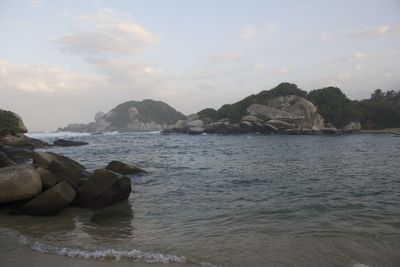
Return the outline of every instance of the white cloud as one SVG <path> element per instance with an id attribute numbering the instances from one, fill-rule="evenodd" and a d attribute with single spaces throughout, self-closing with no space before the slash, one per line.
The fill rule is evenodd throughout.
<path id="1" fill-rule="evenodd" d="M 4 61 L 0 61 L 0 90 L 10 89 L 23 91 L 49 93 L 71 91 L 86 89 L 91 88 L 104 82 L 100 77 L 91 75 L 81 75 L 73 73 L 67 70 L 51 66 L 41 65 L 22 65 L 14 64 Z"/>
<path id="2" fill-rule="evenodd" d="M 31 6 L 35 8 L 39 8 L 40 7 L 44 4 L 43 0 L 31 0 Z"/>
<path id="3" fill-rule="evenodd" d="M 129 17 L 118 14 L 112 10 L 108 9 L 99 9 L 95 12 L 87 15 L 76 17 L 77 27 L 74 31 L 51 39 L 51 41 L 62 45 L 68 52 L 87 54 L 99 54 L 110 53 L 124 55 L 134 54 L 150 46 L 159 42 L 159 37 L 145 29 L 144 27 L 136 23 Z"/>
<path id="4" fill-rule="evenodd" d="M 372 38 L 380 36 L 386 36 L 396 34 L 400 34 L 400 25 L 392 25 L 394 26 L 386 25 L 382 25 L 380 26 L 373 27 L 354 29 L 349 31 L 345 31 L 336 33 L 329 33 L 323 32 L 320 34 L 320 38 L 325 41 L 340 40 L 344 40 L 360 38 Z"/>
<path id="5" fill-rule="evenodd" d="M 232 50 L 229 50 L 214 54 L 213 53 L 210 57 L 211 60 L 216 63 L 233 62 L 239 62 L 243 60 L 244 60 L 245 56 L 243 52 Z"/>
<path id="6" fill-rule="evenodd" d="M 262 30 L 267 33 L 271 33 L 276 32 L 279 28 L 278 26 L 272 23 L 268 23 L 268 24 L 264 26 Z"/>
<path id="7" fill-rule="evenodd" d="M 244 27 L 240 30 L 242 38 L 249 40 L 253 38 L 258 31 L 258 28 L 254 25 L 249 25 Z"/>
<path id="8" fill-rule="evenodd" d="M 354 54 L 352 58 L 355 59 L 364 59 L 368 56 L 367 55 L 366 53 L 358 52 Z"/>
<path id="9" fill-rule="evenodd" d="M 384 77 L 389 78 L 393 77 L 392 76 L 392 73 L 390 72 L 385 72 L 384 75 Z"/>

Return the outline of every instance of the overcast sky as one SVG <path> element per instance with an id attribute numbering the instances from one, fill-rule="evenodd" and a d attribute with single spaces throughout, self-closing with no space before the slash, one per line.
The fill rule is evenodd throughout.
<path id="1" fill-rule="evenodd" d="M 272 88 L 284 81 L 296 83 L 299 87 L 307 91 L 332 85 L 339 87 L 352 99 L 367 98 L 375 88 L 400 90 L 400 0 L 325 1 L 187 0 L 96 1 L 82 0 L 0 0 L 0 108 L 11 110 L 21 115 L 30 131 L 48 131 L 75 122 L 86 123 L 92 121 L 97 110 L 107 112 L 117 104 L 130 100 L 142 100 L 148 98 L 164 101 L 185 114 L 193 113 L 207 107 L 219 108 L 222 104 L 235 102 L 248 95 Z"/>

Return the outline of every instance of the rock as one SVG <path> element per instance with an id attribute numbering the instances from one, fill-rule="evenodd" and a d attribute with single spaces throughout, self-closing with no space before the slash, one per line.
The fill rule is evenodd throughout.
<path id="1" fill-rule="evenodd" d="M 187 131 L 188 134 L 194 135 L 201 134 L 205 132 L 205 129 L 202 127 L 190 127 Z"/>
<path id="2" fill-rule="evenodd" d="M 0 109 L 0 135 L 15 134 L 22 133 L 26 133 L 27 129 L 24 124 L 20 116 L 13 112 L 5 110 Z"/>
<path id="3" fill-rule="evenodd" d="M 322 132 L 324 134 L 334 134 L 338 133 L 338 130 L 336 128 L 332 127 L 333 128 L 329 128 L 323 127 L 325 128 L 320 128 L 320 132 Z"/>
<path id="4" fill-rule="evenodd" d="M 296 128 L 311 130 L 314 126 L 320 128 L 324 127 L 324 122 L 322 116 L 318 114 L 317 109 L 311 102 L 304 98 L 298 96 L 292 95 L 287 95 L 270 99 L 267 101 L 267 105 L 263 105 L 255 104 L 249 106 L 247 110 L 251 115 L 255 115 L 264 117 L 271 120 L 279 120 L 285 122 L 294 124 Z"/>
<path id="5" fill-rule="evenodd" d="M 46 169 L 42 167 L 40 167 L 36 169 L 36 170 L 39 175 L 41 179 L 42 185 L 43 190 L 47 190 L 49 188 L 53 186 L 57 183 L 57 179 L 51 172 Z"/>
<path id="6" fill-rule="evenodd" d="M 88 145 L 88 143 L 86 142 L 80 141 L 68 140 L 62 139 L 58 139 L 53 142 L 54 147 L 55 146 L 60 146 L 64 147 L 73 146 L 77 146 Z"/>
<path id="7" fill-rule="evenodd" d="M 76 191 L 66 182 L 61 182 L 44 192 L 37 196 L 15 211 L 14 213 L 20 214 L 33 215 L 40 215 L 38 216 L 51 215 L 57 213 L 67 206 L 72 203 L 76 195 Z"/>
<path id="8" fill-rule="evenodd" d="M 48 143 L 40 140 L 28 137 L 21 133 L 16 133 L 18 134 L 9 134 L 5 136 L 3 136 L 0 140 L 0 145 L 8 146 L 29 147 L 38 148 L 50 146 Z"/>
<path id="9" fill-rule="evenodd" d="M 187 116 L 186 121 L 190 121 L 199 120 L 200 116 L 197 114 L 191 114 Z"/>
<path id="10" fill-rule="evenodd" d="M 186 126 L 186 121 L 184 120 L 178 120 L 173 127 L 174 130 L 178 131 L 183 130 L 181 131 L 185 130 Z"/>
<path id="11" fill-rule="evenodd" d="M 269 124 L 265 123 L 253 123 L 253 131 L 257 133 L 268 134 L 274 133 L 279 131 L 278 130 L 276 127 L 275 127 Z"/>
<path id="12" fill-rule="evenodd" d="M 128 198 L 131 191 L 131 180 L 127 177 L 118 175 L 118 174 L 109 170 L 103 169 L 97 169 L 89 178 L 87 182 L 86 182 L 79 188 L 75 202 L 76 205 L 84 207 L 89 207 L 93 208 L 102 207 L 109 205 L 118 201 L 123 200 Z"/>
<path id="13" fill-rule="evenodd" d="M 188 128 L 190 128 L 199 127 L 204 128 L 204 124 L 202 120 L 192 120 L 194 121 L 190 121 L 186 122 L 186 125 L 184 125 Z"/>
<path id="14" fill-rule="evenodd" d="M 106 169 L 121 174 L 126 175 L 142 173 L 143 173 L 147 172 L 143 170 L 134 166 L 126 164 L 122 162 L 118 161 L 112 161 L 107 165 Z"/>
<path id="15" fill-rule="evenodd" d="M 283 130 L 292 129 L 296 128 L 295 124 L 289 123 L 283 121 L 277 120 L 270 120 L 266 123 L 275 127 L 279 130 Z"/>
<path id="16" fill-rule="evenodd" d="M 253 128 L 253 123 L 249 121 L 241 121 L 240 126 L 241 128 L 251 131 Z"/>
<path id="17" fill-rule="evenodd" d="M 33 158 L 34 146 L 5 146 L 4 145 L 3 150 L 14 162 L 21 164 L 30 162 Z"/>
<path id="18" fill-rule="evenodd" d="M 353 121 L 341 128 L 339 129 L 342 131 L 347 133 L 351 133 L 360 131 L 362 128 L 361 123 L 359 122 L 355 122 Z"/>
<path id="19" fill-rule="evenodd" d="M 243 116 L 241 120 L 241 121 L 254 122 L 262 122 L 264 121 L 259 118 L 253 115 L 245 115 L 247 116 Z"/>
<path id="20" fill-rule="evenodd" d="M 232 124 L 227 120 L 221 120 L 219 121 L 211 124 L 207 126 L 206 131 L 207 133 L 216 134 L 239 134 L 248 132 L 249 130 L 240 126 L 240 124 Z"/>
<path id="21" fill-rule="evenodd" d="M 21 200 L 27 199 L 35 196 L 42 192 L 42 185 L 40 177 L 32 165 L 28 164 L 1 168 L 0 171 L 0 203 L 4 203 Z"/>
<path id="22" fill-rule="evenodd" d="M 77 189 L 81 182 L 81 178 L 89 176 L 89 174 L 86 170 L 85 167 L 69 158 L 61 155 L 50 152 L 35 152 L 33 157 L 33 161 L 34 165 L 43 166 L 45 167 L 52 173 L 56 176 L 58 180 L 67 181 L 72 186 Z"/>
<path id="23" fill-rule="evenodd" d="M 0 168 L 7 167 L 11 166 L 16 164 L 8 155 L 5 151 L 2 151 L 1 147 L 0 150 Z"/>

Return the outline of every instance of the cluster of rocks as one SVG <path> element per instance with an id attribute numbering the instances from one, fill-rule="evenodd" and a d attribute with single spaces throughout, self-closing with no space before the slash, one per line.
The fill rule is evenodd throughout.
<path id="1" fill-rule="evenodd" d="M 215 121 L 211 118 L 202 118 L 197 114 L 190 115 L 184 120 L 177 121 L 173 127 L 162 132 L 165 133 L 176 133 L 199 134 L 205 133 L 218 134 L 227 134 L 248 133 L 252 132 L 266 134 L 276 133 L 289 134 L 311 134 L 353 132 L 361 130 L 361 124 L 357 122 L 352 122 L 348 125 L 338 130 L 335 126 L 329 124 L 325 124 L 322 116 L 318 113 L 317 109 L 311 102 L 304 98 L 293 95 L 287 95 L 269 99 L 265 105 L 257 104 L 252 104 L 247 109 L 247 114 L 241 118 L 239 122 L 232 122 L 227 119 L 223 119 Z"/>
<path id="2" fill-rule="evenodd" d="M 86 170 L 86 168 L 77 162 L 65 156 L 50 152 L 34 152 L 32 164 L 17 164 L 14 159 L 4 151 L 0 151 L 0 192 L 0 203 L 4 206 L 11 207 L 11 214 L 17 214 L 36 215 L 40 216 L 45 215 L 51 215 L 57 213 L 69 205 L 88 208 L 100 208 L 128 198 L 132 189 L 131 179 L 125 175 L 144 172 L 143 170 L 117 161 L 112 162 L 102 169 L 97 169 L 91 173 Z"/>

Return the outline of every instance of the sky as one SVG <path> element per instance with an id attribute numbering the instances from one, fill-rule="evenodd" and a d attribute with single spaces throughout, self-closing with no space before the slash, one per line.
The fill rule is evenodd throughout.
<path id="1" fill-rule="evenodd" d="M 275 1 L 259 0 L 134 0 L 130 1 L 114 0 L 107 1 L 95 0 L 0 0 L 0 108 L 13 111 L 21 115 L 29 131 L 52 131 L 71 123 L 87 123 L 93 121 L 95 113 L 99 111 L 107 112 L 120 103 L 131 100 L 155 99 L 163 101 L 185 114 L 195 113 L 207 107 L 218 108 L 223 104 L 235 102 L 249 95 L 272 88 L 283 82 L 295 83 L 302 89 L 308 91 L 330 86 L 339 87 L 351 99 L 368 98 L 374 89 L 391 90 L 400 90 L 400 0 L 359 0 L 313 1 L 289 0 Z"/>

